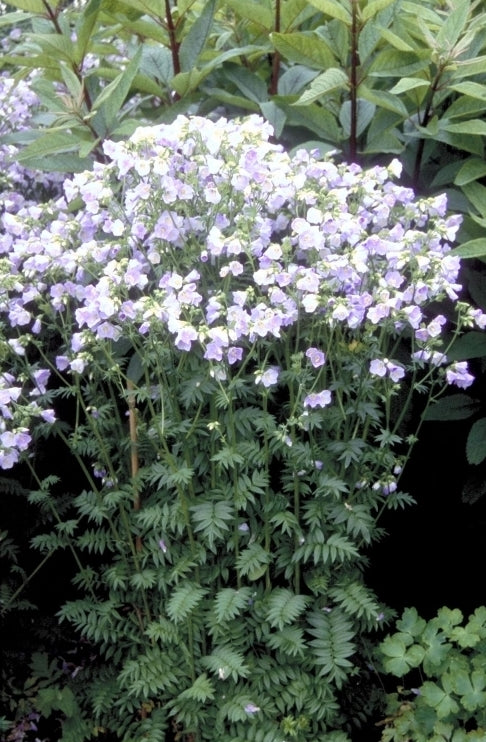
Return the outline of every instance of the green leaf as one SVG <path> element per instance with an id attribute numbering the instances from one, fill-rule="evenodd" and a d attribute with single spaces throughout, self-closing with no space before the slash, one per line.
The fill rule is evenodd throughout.
<path id="1" fill-rule="evenodd" d="M 404 119 L 408 118 L 409 114 L 408 110 L 401 98 L 386 91 L 370 88 L 362 84 L 359 87 L 359 93 L 360 97 L 375 104 L 378 107 L 384 110 L 397 114 Z M 397 122 L 396 118 L 392 121 Z"/>
<path id="2" fill-rule="evenodd" d="M 396 0 L 369 0 L 361 11 L 360 15 L 360 19 L 363 24 L 393 3 Z"/>
<path id="3" fill-rule="evenodd" d="M 196 585 L 190 582 L 186 582 L 181 586 L 175 588 L 166 604 L 168 614 L 171 620 L 175 623 L 179 623 L 186 620 L 189 615 L 191 614 L 207 592 L 207 590 Z"/>
<path id="4" fill-rule="evenodd" d="M 272 101 L 268 101 L 260 104 L 260 109 L 263 115 L 273 128 L 274 134 L 278 139 L 281 135 L 286 122 L 286 114 Z"/>
<path id="5" fill-rule="evenodd" d="M 268 94 L 266 85 L 262 78 L 256 74 L 245 68 L 235 64 L 228 64 L 223 67 L 225 77 L 233 83 L 243 95 L 250 100 L 259 104 L 268 100 Z"/>
<path id="6" fill-rule="evenodd" d="M 477 239 L 469 240 L 458 247 L 453 249 L 449 254 L 464 258 L 482 258 L 486 257 L 486 238 L 475 238 Z"/>
<path id="7" fill-rule="evenodd" d="M 453 681 L 455 691 L 461 696 L 461 702 L 465 709 L 472 712 L 485 708 L 486 704 L 486 674 L 481 670 L 473 670 L 470 675 L 464 671 L 460 671 L 454 674 Z"/>
<path id="8" fill-rule="evenodd" d="M 249 606 L 251 592 L 249 587 L 244 587 L 239 589 L 231 588 L 224 588 L 217 593 L 215 600 L 214 611 L 217 622 L 222 623 L 233 619 Z"/>
<path id="9" fill-rule="evenodd" d="M 309 598 L 302 595 L 295 595 L 290 590 L 283 588 L 276 588 L 269 597 L 266 606 L 267 610 L 266 617 L 272 627 L 281 630 L 288 624 L 293 622 L 305 609 Z"/>
<path id="10" fill-rule="evenodd" d="M 351 25 L 352 17 L 349 11 L 343 7 L 342 3 L 337 2 L 334 0 L 309 0 L 310 4 L 324 14 L 341 21 L 348 25 Z"/>
<path id="11" fill-rule="evenodd" d="M 417 54 L 413 53 L 402 52 L 392 49 L 385 49 L 378 54 L 370 66 L 368 73 L 370 76 L 381 77 L 400 77 L 408 76 L 423 70 L 427 70 L 429 66 L 429 62 L 428 58 L 420 59 Z"/>
<path id="12" fill-rule="evenodd" d="M 451 714 L 455 714 L 459 711 L 459 707 L 455 700 L 442 688 L 434 682 L 427 681 L 421 686 L 420 690 L 421 696 L 426 703 L 436 710 L 436 712 L 439 719 L 443 719 Z"/>
<path id="13" fill-rule="evenodd" d="M 454 361 L 459 361 L 482 357 L 486 356 L 486 333 L 478 331 L 469 331 L 455 340 L 448 354 L 448 358 Z"/>
<path id="14" fill-rule="evenodd" d="M 473 465 L 477 465 L 484 461 L 486 457 L 486 418 L 481 418 L 473 424 L 469 432 L 466 444 L 466 454 L 468 462 Z"/>
<path id="15" fill-rule="evenodd" d="M 225 680 L 231 677 L 236 683 L 240 677 L 244 678 L 248 676 L 250 672 L 250 668 L 245 663 L 243 654 L 227 645 L 222 645 L 213 649 L 210 655 L 201 658 L 201 663 L 215 674 L 221 680 Z"/>
<path id="16" fill-rule="evenodd" d="M 336 60 L 333 53 L 326 42 L 320 37 L 314 33 L 295 32 L 286 34 L 278 33 L 271 33 L 270 38 L 277 51 L 285 58 L 300 65 L 305 65 L 312 68 L 321 70 L 336 66 Z"/>
<path id="17" fill-rule="evenodd" d="M 202 12 L 200 12 L 197 18 L 182 41 L 179 50 L 179 58 L 181 66 L 181 72 L 187 72 L 197 65 L 198 60 L 209 36 L 213 20 L 216 0 L 206 0 Z"/>
<path id="18" fill-rule="evenodd" d="M 82 62 L 89 47 L 93 31 L 96 26 L 101 6 L 102 0 L 90 0 L 83 8 L 76 25 L 75 59 L 78 66 Z"/>
<path id="19" fill-rule="evenodd" d="M 455 394 L 440 399 L 428 407 L 424 416 L 424 420 L 429 421 L 450 421 L 467 419 L 477 412 L 478 408 L 478 403 L 465 394 Z"/>
<path id="20" fill-rule="evenodd" d="M 380 34 L 383 39 L 392 47 L 402 52 L 414 52 L 414 48 L 401 37 L 393 32 L 387 28 L 380 28 Z"/>
<path id="21" fill-rule="evenodd" d="M 140 47 L 125 69 L 111 82 L 105 87 L 97 98 L 93 101 L 92 110 L 97 112 L 93 120 L 93 125 L 96 129 L 95 123 L 99 117 L 103 120 L 104 135 L 110 133 L 119 115 L 119 112 L 130 90 L 133 81 L 137 72 L 142 52 L 142 47 Z"/>
<path id="22" fill-rule="evenodd" d="M 423 631 L 426 625 L 426 621 L 418 615 L 417 609 L 413 607 L 411 608 L 406 608 L 403 612 L 402 617 L 397 621 L 396 625 L 399 630 L 405 634 L 409 634 L 413 637 L 419 636 Z"/>
<path id="23" fill-rule="evenodd" d="M 411 635 L 407 633 L 398 633 L 387 637 L 380 645 L 380 650 L 384 657 L 384 666 L 386 671 L 398 677 L 401 677 L 409 672 L 409 670 L 420 665 L 424 656 L 424 649 L 417 644 L 413 644 L 413 639 Z"/>
<path id="24" fill-rule="evenodd" d="M 293 105 L 307 105 L 334 91 L 347 87 L 349 82 L 346 74 L 340 68 L 330 68 L 313 80 L 309 87 Z"/>
<path id="25" fill-rule="evenodd" d="M 477 182 L 471 182 L 463 185 L 462 190 L 471 203 L 483 217 L 486 217 L 486 187 Z"/>
<path id="26" fill-rule="evenodd" d="M 469 183 L 485 176 L 486 174 L 486 163 L 484 159 L 472 157 L 464 161 L 464 162 L 457 173 L 454 179 L 454 185 L 463 186 Z"/>
<path id="27" fill-rule="evenodd" d="M 478 136 L 486 136 L 486 122 L 480 119 L 473 119 L 457 123 L 446 123 L 443 119 L 441 122 L 441 129 L 448 132 Z"/>
<path id="28" fill-rule="evenodd" d="M 361 98 L 357 98 L 357 118 L 356 135 L 359 136 L 363 133 L 375 115 L 376 108 L 375 104 Z M 351 128 L 352 116 L 351 117 L 352 106 L 351 101 L 347 100 L 342 104 L 339 115 L 339 120 L 343 128 L 343 131 L 346 136 L 349 136 L 351 132 Z"/>
<path id="29" fill-rule="evenodd" d="M 392 94 L 399 95 L 410 90 L 415 89 L 421 87 L 430 87 L 430 81 L 426 80 L 422 78 L 408 77 L 404 77 L 395 85 L 388 91 Z"/>
<path id="30" fill-rule="evenodd" d="M 263 5 L 261 2 L 253 2 L 249 0 L 225 0 L 225 4 L 231 8 L 239 17 L 247 20 L 259 26 L 268 32 L 274 25 L 274 14 L 271 7 Z"/>
<path id="31" fill-rule="evenodd" d="M 454 3 L 452 11 L 447 13 L 445 22 L 442 25 L 437 36 L 437 45 L 439 49 L 451 52 L 459 39 L 466 25 L 471 8 L 469 0 L 462 0 L 462 2 Z"/>
<path id="32" fill-rule="evenodd" d="M 271 560 L 270 554 L 257 543 L 253 543 L 248 547 L 241 551 L 236 561 L 236 567 L 241 576 L 246 576 L 251 580 L 259 579 L 266 571 Z"/>
<path id="33" fill-rule="evenodd" d="M 198 676 L 192 685 L 188 688 L 181 692 L 177 698 L 180 699 L 187 699 L 196 701 L 199 705 L 215 698 L 215 691 L 212 682 L 204 672 L 202 675 Z"/>
<path id="34" fill-rule="evenodd" d="M 12 6 L 21 10 L 38 15 L 44 15 L 46 8 L 43 0 L 8 0 L 8 5 Z M 54 0 L 50 5 L 54 8 L 59 4 L 59 0 Z"/>
<path id="35" fill-rule="evenodd" d="M 457 83 L 449 85 L 449 89 L 475 99 L 481 100 L 486 102 L 486 85 L 475 82 L 467 81 L 461 83 Z"/>

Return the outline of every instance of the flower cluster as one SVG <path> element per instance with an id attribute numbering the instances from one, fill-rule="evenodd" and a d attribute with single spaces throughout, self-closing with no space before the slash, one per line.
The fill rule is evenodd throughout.
<path id="1" fill-rule="evenodd" d="M 426 375 L 428 366 L 447 382 L 466 388 L 473 380 L 465 364 L 448 365 L 445 353 L 448 339 L 461 327 L 447 322 L 442 314 L 431 314 L 430 305 L 446 298 L 459 306 L 459 322 L 485 326 L 485 316 L 458 302 L 458 259 L 449 253 L 460 219 L 446 216 L 446 197 L 418 201 L 411 190 L 392 183 L 400 169 L 397 162 L 368 170 L 338 164 L 302 150 L 292 157 L 270 141 L 271 128 L 257 116 L 234 122 L 178 117 L 173 124 L 139 128 L 127 142 L 105 142 L 104 149 L 111 162 L 65 180 L 63 196 L 43 207 L 28 204 L 2 217 L 1 314 L 9 331 L 6 346 L 15 357 L 27 356 L 48 328 L 62 328 L 63 339 L 53 359 L 44 359 L 58 374 L 90 374 L 99 348 L 128 339 L 136 348 L 160 338 L 176 351 L 199 358 L 212 377 L 224 383 L 245 370 L 265 395 L 277 388 L 288 367 L 279 349 L 285 336 L 300 356 L 300 390 L 292 412 L 306 419 L 311 411 L 329 407 L 340 389 L 340 362 L 359 368 L 377 394 L 402 381 L 405 375 Z M 20 397 L 15 392 L 2 405 L 5 435 Z M 38 386 L 33 378 L 13 381 L 14 388 Z M 3 465 L 9 465 L 16 443 L 11 439 Z"/>

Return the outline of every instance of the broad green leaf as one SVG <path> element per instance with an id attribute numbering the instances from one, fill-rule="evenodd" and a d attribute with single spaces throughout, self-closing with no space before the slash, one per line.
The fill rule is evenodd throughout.
<path id="1" fill-rule="evenodd" d="M 271 8 L 265 6 L 258 2 L 253 2 L 249 0 L 225 0 L 225 4 L 231 8 L 239 17 L 247 20 L 260 26 L 264 29 L 268 31 L 274 27 L 274 14 Z"/>
<path id="2" fill-rule="evenodd" d="M 252 101 L 259 104 L 264 101 L 268 100 L 268 94 L 265 82 L 256 74 L 245 68 L 235 64 L 227 64 L 224 69 L 225 77 L 233 83 L 243 95 Z"/>
<path id="3" fill-rule="evenodd" d="M 78 65 L 82 62 L 88 49 L 92 34 L 97 22 L 100 10 L 102 0 L 90 0 L 83 9 L 76 25 L 75 60 Z"/>
<path id="4" fill-rule="evenodd" d="M 181 66 L 181 72 L 187 72 L 197 65 L 198 60 L 209 36 L 213 20 L 215 5 L 216 0 L 207 0 L 202 11 L 198 16 L 181 43 L 179 50 L 179 58 Z"/>
<path id="5" fill-rule="evenodd" d="M 30 37 L 41 49 L 45 53 L 51 55 L 53 59 L 57 61 L 61 59 L 69 63 L 75 64 L 75 47 L 71 39 L 63 35 L 55 33 L 49 34 L 34 34 Z"/>
<path id="6" fill-rule="evenodd" d="M 141 56 L 142 47 L 140 47 L 133 58 L 119 76 L 117 77 L 103 89 L 99 96 L 93 101 L 92 110 L 96 112 L 96 116 L 93 120 L 93 125 L 99 134 L 96 124 L 99 117 L 103 122 L 104 134 L 108 134 L 113 128 L 122 106 L 129 92 L 137 71 Z"/>
<path id="7" fill-rule="evenodd" d="M 435 683 L 427 680 L 421 687 L 421 696 L 427 704 L 433 707 L 436 711 L 438 718 L 441 719 L 458 712 L 459 707 L 455 700 L 442 688 Z"/>
<path id="8" fill-rule="evenodd" d="M 452 11 L 447 13 L 445 22 L 442 25 L 437 36 L 437 42 L 438 48 L 447 52 L 451 52 L 459 39 L 463 30 L 466 25 L 471 8 L 469 0 L 463 0 L 454 4 Z"/>
<path id="9" fill-rule="evenodd" d="M 426 625 L 426 621 L 418 615 L 416 608 L 408 608 L 403 611 L 402 617 L 395 623 L 397 627 L 402 633 L 409 634 L 413 637 L 420 635 L 423 631 Z"/>
<path id="10" fill-rule="evenodd" d="M 409 112 L 401 98 L 389 92 L 368 87 L 363 84 L 359 86 L 359 96 L 372 103 L 376 104 L 377 107 L 397 114 L 404 119 L 408 119 Z"/>
<path id="11" fill-rule="evenodd" d="M 356 136 L 360 136 L 365 130 L 375 115 L 376 105 L 364 99 L 358 98 L 357 105 Z M 351 101 L 347 100 L 342 104 L 339 115 L 339 120 L 343 129 L 344 134 L 348 137 L 351 133 L 351 126 L 352 120 L 351 109 L 352 111 Z"/>
<path id="12" fill-rule="evenodd" d="M 369 0 L 364 7 L 360 14 L 360 19 L 363 24 L 378 14 L 382 10 L 390 5 L 396 1 L 394 0 Z"/>
<path id="13" fill-rule="evenodd" d="M 462 190 L 471 203 L 483 217 L 486 217 L 486 187 L 477 182 L 471 182 L 463 185 Z"/>
<path id="14" fill-rule="evenodd" d="M 418 54 L 398 51 L 393 49 L 385 49 L 378 54 L 370 66 L 368 73 L 370 76 L 381 77 L 399 77 L 408 76 L 423 70 L 427 70 L 429 66 L 429 61 L 427 55 L 422 59 L 419 58 Z"/>
<path id="15" fill-rule="evenodd" d="M 341 130 L 334 115 L 322 107 L 316 104 L 312 104 L 308 106 L 297 107 L 294 105 L 289 105 L 287 110 L 288 118 L 288 124 L 296 126 L 302 126 L 325 141 L 338 146 L 343 137 Z"/>
<path id="16" fill-rule="evenodd" d="M 448 132 L 478 136 L 486 136 L 486 121 L 479 119 L 474 119 L 472 120 L 465 121 L 458 123 L 447 123 L 441 120 L 441 128 Z"/>
<path id="17" fill-rule="evenodd" d="M 449 89 L 472 98 L 482 100 L 486 102 L 486 85 L 481 84 L 476 82 L 467 81 L 465 82 L 449 85 Z"/>
<path id="18" fill-rule="evenodd" d="M 485 176 L 486 174 L 486 163 L 483 159 L 475 158 L 468 158 L 460 168 L 454 180 L 454 185 L 463 186 L 469 183 Z"/>
<path id="19" fill-rule="evenodd" d="M 38 15 L 43 15 L 46 9 L 43 0 L 8 0 L 8 5 L 19 9 L 31 13 Z M 52 7 L 55 8 L 58 4 L 58 2 L 52 2 Z"/>
<path id="20" fill-rule="evenodd" d="M 270 39 L 279 53 L 287 60 L 316 69 L 322 70 L 335 66 L 336 62 L 334 55 L 326 42 L 316 34 L 311 34 L 300 32 L 286 34 L 276 33 L 270 34 Z"/>
<path id="21" fill-rule="evenodd" d="M 352 18 L 350 11 L 344 7 L 342 2 L 337 2 L 334 0 L 309 0 L 310 4 L 322 13 L 331 17 L 331 18 L 335 18 L 351 26 Z"/>
<path id="22" fill-rule="evenodd" d="M 313 70 L 308 69 L 308 67 L 297 65 L 293 65 L 283 73 L 278 82 L 278 89 L 279 95 L 283 96 L 296 95 L 300 93 L 302 89 L 314 79 L 317 73 Z"/>
<path id="23" fill-rule="evenodd" d="M 268 101 L 260 104 L 260 109 L 263 115 L 273 128 L 275 135 L 278 139 L 281 135 L 286 122 L 286 115 L 283 110 L 276 105 L 274 101 Z"/>
<path id="24" fill-rule="evenodd" d="M 476 56 L 473 60 L 464 61 L 460 60 L 455 62 L 456 66 L 454 73 L 454 78 L 461 78 L 484 74 L 486 62 L 486 55 Z"/>
<path id="25" fill-rule="evenodd" d="M 398 95 L 406 91 L 421 87 L 430 87 L 430 82 L 421 78 L 408 77 L 404 77 L 395 85 L 388 91 L 392 94 Z"/>
<path id="26" fill-rule="evenodd" d="M 469 432 L 466 444 L 466 454 L 469 464 L 477 465 L 483 462 L 486 457 L 486 418 L 481 418 L 473 424 Z"/>
<path id="27" fill-rule="evenodd" d="M 468 711 L 473 712 L 477 710 L 484 709 L 486 705 L 486 674 L 480 670 L 473 670 L 470 675 L 463 671 L 455 674 L 453 680 L 455 690 L 461 697 L 462 704 Z"/>
<path id="28" fill-rule="evenodd" d="M 428 407 L 424 416 L 424 420 L 429 421 L 450 421 L 466 419 L 472 416 L 478 409 L 478 403 L 466 394 L 459 393 L 442 398 Z"/>
<path id="29" fill-rule="evenodd" d="M 74 100 L 81 102 L 83 95 L 83 88 L 80 80 L 73 71 L 72 68 L 63 62 L 61 62 L 60 67 L 61 75 L 67 90 Z"/>
<path id="30" fill-rule="evenodd" d="M 260 111 L 260 106 L 256 103 L 241 95 L 230 93 L 225 89 L 212 87 L 204 88 L 209 96 L 222 103 L 240 108 L 245 111 L 258 112 Z"/>
<path id="31" fill-rule="evenodd" d="M 380 36 L 392 47 L 399 51 L 404 52 L 414 52 L 414 48 L 402 38 L 387 28 L 380 28 Z"/>
<path id="32" fill-rule="evenodd" d="M 139 68 L 140 72 L 145 74 L 152 78 L 164 83 L 168 84 L 174 75 L 173 62 L 171 53 L 169 49 L 160 45 L 145 43 L 142 47 L 142 53 Z"/>
<path id="33" fill-rule="evenodd" d="M 320 98 L 334 91 L 347 87 L 349 82 L 346 74 L 340 68 L 330 68 L 313 80 L 310 86 L 300 97 L 294 105 L 307 105 L 314 102 Z"/>
<path id="34" fill-rule="evenodd" d="M 62 127 L 58 130 L 50 129 L 36 138 L 33 142 L 19 152 L 16 157 L 19 162 L 25 162 L 30 159 L 38 157 L 42 158 L 48 155 L 75 151 L 77 147 L 76 136 L 66 128 Z"/>
<path id="35" fill-rule="evenodd" d="M 486 357 L 486 333 L 477 331 L 469 331 L 461 336 L 454 342 L 452 347 L 448 354 L 448 358 L 454 361 L 459 361 L 482 357 Z"/>
<path id="36" fill-rule="evenodd" d="M 385 638 L 380 647 L 381 652 L 385 655 L 384 664 L 386 671 L 391 673 L 397 677 L 401 677 L 409 672 L 411 668 L 419 666 L 423 658 L 424 652 L 423 648 L 415 644 L 409 645 L 413 641 L 410 635 L 399 633 Z"/>
<path id="37" fill-rule="evenodd" d="M 475 238 L 477 239 L 469 240 L 458 247 L 453 249 L 450 254 L 463 258 L 482 258 L 486 257 L 486 238 Z"/>

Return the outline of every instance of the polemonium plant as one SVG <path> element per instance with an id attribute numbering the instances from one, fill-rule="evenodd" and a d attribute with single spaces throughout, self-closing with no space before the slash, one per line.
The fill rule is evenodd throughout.
<path id="1" fill-rule="evenodd" d="M 257 117 L 231 122 L 179 117 L 172 125 L 141 128 L 126 142 L 107 142 L 104 147 L 109 162 L 65 181 L 63 197 L 41 207 L 29 206 L 4 217 L 1 243 L 2 343 L 0 465 L 7 469 L 23 459 L 34 474 L 45 436 L 55 436 L 84 480 L 68 509 L 57 509 L 55 478 L 41 479 L 29 498 L 55 518 L 53 531 L 34 540 L 36 548 L 69 548 L 80 570 L 75 579 L 81 597 L 65 604 L 60 614 L 102 658 L 77 673 L 87 721 L 80 729 L 113 729 L 121 739 L 161 739 L 168 728 L 188 740 L 343 740 L 346 720 L 338 694 L 360 674 L 362 639 L 384 619 L 383 607 L 365 584 L 366 549 L 380 534 L 379 513 L 411 502 L 398 483 L 414 434 L 403 425 L 414 392 L 430 400 L 449 384 L 467 387 L 474 381 L 466 365 L 447 361 L 448 347 L 464 326 L 485 326 L 486 317 L 459 300 L 458 260 L 450 251 L 460 220 L 446 216 L 445 197 L 417 201 L 411 191 L 392 182 L 401 173 L 398 162 L 365 171 L 301 152 L 291 157 L 271 141 L 271 128 Z"/>

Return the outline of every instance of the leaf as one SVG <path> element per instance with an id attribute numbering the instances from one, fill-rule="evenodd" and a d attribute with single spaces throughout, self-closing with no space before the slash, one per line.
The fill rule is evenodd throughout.
<path id="1" fill-rule="evenodd" d="M 213 20 L 216 0 L 206 0 L 202 12 L 200 12 L 197 18 L 182 41 L 179 50 L 179 58 L 181 66 L 181 72 L 185 72 L 189 71 L 196 66 L 201 53 L 203 50 L 209 35 Z"/>
<path id="2" fill-rule="evenodd" d="M 442 25 L 437 36 L 437 45 L 439 49 L 445 50 L 451 52 L 459 39 L 463 30 L 466 25 L 470 11 L 470 4 L 469 0 L 463 0 L 454 4 L 452 11 L 447 13 L 445 22 Z"/>
<path id="3" fill-rule="evenodd" d="M 486 174 L 486 163 L 483 159 L 472 157 L 464 161 L 464 162 L 457 173 L 454 179 L 454 185 L 463 186 L 469 183 L 485 176 Z"/>
<path id="4" fill-rule="evenodd" d="M 274 16 L 271 7 L 263 5 L 261 2 L 252 2 L 249 0 L 241 1 L 243 0 L 226 0 L 225 4 L 230 7 L 238 16 L 251 22 L 257 24 L 268 32 L 273 27 L 274 21 Z"/>
<path id="5" fill-rule="evenodd" d="M 310 4 L 324 14 L 341 21 L 348 25 L 351 25 L 352 19 L 350 12 L 344 8 L 342 4 L 333 0 L 309 0 Z"/>
<path id="6" fill-rule="evenodd" d="M 440 399 L 428 407 L 424 416 L 424 420 L 429 421 L 450 421 L 467 419 L 473 415 L 478 409 L 478 403 L 465 394 L 455 394 Z"/>
<path id="7" fill-rule="evenodd" d="M 205 673 L 204 673 L 197 677 L 193 684 L 188 688 L 181 692 L 177 698 L 180 699 L 187 699 L 196 701 L 198 703 L 204 703 L 209 700 L 213 700 L 215 696 L 215 691 L 212 683 Z"/>
<path id="8" fill-rule="evenodd" d="M 396 34 L 387 28 L 381 28 L 380 33 L 381 37 L 391 46 L 399 51 L 404 52 L 414 52 L 413 47 L 397 34 Z"/>
<path id="9" fill-rule="evenodd" d="M 333 53 L 327 43 L 315 33 L 296 32 L 287 34 L 277 33 L 270 34 L 270 38 L 277 51 L 286 59 L 308 67 L 321 70 L 336 66 L 336 60 Z"/>
<path id="10" fill-rule="evenodd" d="M 402 617 L 395 623 L 399 631 L 414 637 L 419 636 L 423 631 L 426 625 L 426 621 L 418 615 L 417 609 L 413 607 L 411 608 L 406 608 L 403 612 Z"/>
<path id="11" fill-rule="evenodd" d="M 357 98 L 357 117 L 356 136 L 360 136 L 365 130 L 375 115 L 376 108 L 375 104 L 361 98 Z M 343 128 L 344 134 L 348 137 L 351 133 L 351 120 L 352 122 L 351 112 L 352 106 L 351 101 L 347 100 L 342 104 L 339 115 L 339 120 Z"/>
<path id="12" fill-rule="evenodd" d="M 476 181 L 465 184 L 462 188 L 464 193 L 471 203 L 483 217 L 486 217 L 486 187 Z"/>
<path id="13" fill-rule="evenodd" d="M 298 65 L 293 65 L 283 73 L 279 80 L 278 87 L 279 96 L 288 96 L 300 93 L 301 90 L 316 77 L 316 72 L 304 66 Z"/>
<path id="14" fill-rule="evenodd" d="M 443 119 L 441 122 L 441 129 L 448 132 L 471 135 L 478 136 L 486 136 L 486 122 L 480 119 L 473 119 L 457 123 L 445 123 Z"/>
<path id="15" fill-rule="evenodd" d="M 448 358 L 454 361 L 460 361 L 475 358 L 480 358 L 486 356 L 486 333 L 477 331 L 469 331 L 455 340 L 448 354 Z"/>
<path id="16" fill-rule="evenodd" d="M 362 10 L 360 14 L 360 19 L 363 24 L 393 3 L 396 0 L 369 0 L 366 4 Z"/>
<path id="17" fill-rule="evenodd" d="M 43 15 L 46 9 L 43 0 L 8 0 L 8 5 L 12 6 L 21 10 L 38 15 Z M 52 6 L 53 8 L 57 6 L 59 2 L 52 2 Z"/>
<path id="18" fill-rule="evenodd" d="M 267 88 L 264 81 L 256 74 L 247 69 L 234 64 L 227 64 L 223 69 L 225 77 L 233 83 L 239 90 L 246 97 L 250 100 L 259 104 L 264 101 L 268 100 L 268 95 Z"/>
<path id="19" fill-rule="evenodd" d="M 427 58 L 421 59 L 414 53 L 401 52 L 393 49 L 385 49 L 377 55 L 375 59 L 370 66 L 368 73 L 370 76 L 381 77 L 404 77 L 429 68 L 429 62 Z"/>
<path id="20" fill-rule="evenodd" d="M 241 551 L 236 561 L 236 567 L 241 576 L 246 576 L 251 580 L 259 579 L 266 571 L 269 563 L 271 559 L 270 554 L 257 543 L 253 543 L 247 548 Z"/>
<path id="21" fill-rule="evenodd" d="M 223 623 L 232 619 L 239 615 L 242 611 L 248 607 L 251 595 L 251 591 L 249 587 L 244 587 L 239 589 L 231 588 L 224 588 L 217 593 L 215 600 L 214 611 L 216 619 L 218 623 Z"/>
<path id="22" fill-rule="evenodd" d="M 439 719 L 444 718 L 459 711 L 459 707 L 455 700 L 442 688 L 434 682 L 430 681 L 426 681 L 421 687 L 420 690 L 421 696 L 428 706 L 429 704 L 436 712 Z"/>
<path id="23" fill-rule="evenodd" d="M 271 124 L 276 138 L 280 138 L 286 122 L 286 114 L 272 101 L 268 101 L 260 104 L 260 109 L 265 118 Z"/>
<path id="24" fill-rule="evenodd" d="M 305 596 L 293 594 L 290 590 L 283 588 L 276 588 L 271 594 L 268 600 L 266 617 L 272 628 L 283 629 L 285 625 L 294 622 L 297 617 L 305 610 L 308 600 Z"/>
<path id="25" fill-rule="evenodd" d="M 419 87 L 430 87 L 430 81 L 420 78 L 408 77 L 404 77 L 395 85 L 388 91 L 392 94 L 398 95 L 408 91 L 408 90 L 415 89 Z"/>
<path id="26" fill-rule="evenodd" d="M 453 682 L 455 691 L 461 696 L 461 703 L 468 711 L 473 712 L 482 709 L 486 706 L 486 676 L 484 672 L 480 670 L 473 670 L 470 675 L 464 671 L 459 671 L 454 674 Z"/>
<path id="27" fill-rule="evenodd" d="M 133 81 L 137 72 L 142 52 L 142 47 L 140 47 L 125 69 L 111 82 L 104 88 L 97 98 L 93 101 L 92 110 L 96 111 L 96 115 L 92 121 L 95 128 L 95 123 L 99 117 L 103 120 L 104 128 L 104 135 L 109 133 L 115 124 L 121 108 L 130 90 Z"/>
<path id="28" fill-rule="evenodd" d="M 167 608 L 167 612 L 171 620 L 177 623 L 184 621 L 190 615 L 207 592 L 207 590 L 196 585 L 190 582 L 185 582 L 182 586 L 175 588 L 166 604 Z"/>
<path id="29" fill-rule="evenodd" d="M 222 645 L 213 649 L 210 655 L 201 658 L 201 663 L 215 674 L 221 680 L 225 680 L 231 677 L 236 683 L 240 677 L 246 678 L 250 672 L 249 666 L 245 664 L 243 654 L 227 645 Z"/>
<path id="30" fill-rule="evenodd" d="M 482 258 L 486 257 L 486 238 L 475 238 L 477 239 L 469 240 L 458 247 L 453 249 L 449 254 L 463 258 Z"/>
<path id="31" fill-rule="evenodd" d="M 408 645 L 413 641 L 409 634 L 400 633 L 387 637 L 380 645 L 380 651 L 385 655 L 384 664 L 386 671 L 398 677 L 401 677 L 409 672 L 409 670 L 420 665 L 424 655 L 424 649 L 416 644 Z"/>
<path id="32" fill-rule="evenodd" d="M 456 83 L 448 86 L 449 89 L 475 99 L 481 100 L 486 102 L 486 85 L 475 82 L 467 81 L 460 83 Z"/>
<path id="33" fill-rule="evenodd" d="M 75 59 L 78 66 L 81 64 L 89 47 L 93 31 L 96 26 L 101 6 L 102 0 L 90 0 L 84 7 L 76 23 Z"/>
<path id="34" fill-rule="evenodd" d="M 330 68 L 313 80 L 309 87 L 293 105 L 308 105 L 313 102 L 335 90 L 341 89 L 348 86 L 348 77 L 340 68 Z"/>
<path id="35" fill-rule="evenodd" d="M 484 461 L 486 457 L 486 418 L 481 418 L 473 424 L 469 432 L 466 444 L 466 454 L 468 462 L 473 465 L 477 465 Z"/>

